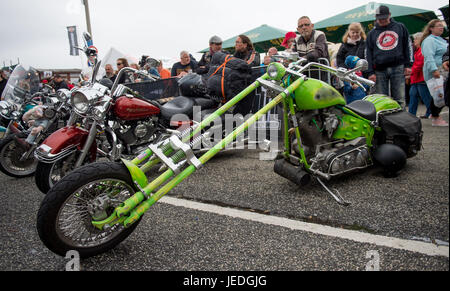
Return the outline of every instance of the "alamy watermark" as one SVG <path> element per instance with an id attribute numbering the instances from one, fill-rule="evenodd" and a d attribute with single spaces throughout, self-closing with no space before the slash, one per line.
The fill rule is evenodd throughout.
<path id="1" fill-rule="evenodd" d="M 71 250 L 67 252 L 65 258 L 69 260 L 66 264 L 65 269 L 67 271 L 80 271 L 80 257 L 79 252 L 74 250 Z"/>

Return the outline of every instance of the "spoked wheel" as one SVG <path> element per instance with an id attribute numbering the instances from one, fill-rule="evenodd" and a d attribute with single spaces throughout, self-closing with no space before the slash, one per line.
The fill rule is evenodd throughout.
<path id="1" fill-rule="evenodd" d="M 37 165 L 35 175 L 35 181 L 38 188 L 41 192 L 46 193 L 61 179 L 75 168 L 75 164 L 77 161 L 77 152 L 75 152 L 64 158 L 53 163 L 49 163 L 39 162 Z M 87 160 L 84 164 L 88 163 Z"/>
<path id="2" fill-rule="evenodd" d="M 37 216 L 37 230 L 42 241 L 51 251 L 62 256 L 71 250 L 78 251 L 82 258 L 88 257 L 102 253 L 111 249 L 128 237 L 136 227 L 140 220 L 126 229 L 121 225 L 116 225 L 100 230 L 94 227 L 92 222 L 106 219 L 113 213 L 114 209 L 134 194 L 137 190 L 134 185 L 127 169 L 123 164 L 119 163 L 104 162 L 91 164 L 79 168 L 67 175 L 51 188 L 42 202 Z"/>
<path id="3" fill-rule="evenodd" d="M 29 150 L 23 146 L 25 145 L 19 144 L 16 138 L 26 139 L 26 134 L 20 133 L 11 135 L 1 140 L 0 145 L 0 170 L 4 173 L 9 176 L 18 178 L 30 176 L 34 174 L 38 162 L 35 158 L 33 152 L 28 158 L 24 158 L 24 154 Z"/>

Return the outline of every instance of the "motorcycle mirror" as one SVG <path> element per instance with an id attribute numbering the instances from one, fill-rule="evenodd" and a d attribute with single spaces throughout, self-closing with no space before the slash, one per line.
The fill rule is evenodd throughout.
<path id="1" fill-rule="evenodd" d="M 368 69 L 369 65 L 368 67 L 368 64 L 367 60 L 363 59 L 362 59 L 358 60 L 358 61 L 356 65 L 356 67 L 360 68 L 360 70 L 364 71 Z"/>

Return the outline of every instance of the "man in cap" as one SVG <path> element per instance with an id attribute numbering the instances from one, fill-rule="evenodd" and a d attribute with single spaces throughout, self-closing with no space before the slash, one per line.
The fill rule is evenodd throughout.
<path id="1" fill-rule="evenodd" d="M 198 64 L 198 67 L 196 72 L 199 74 L 204 74 L 208 73 L 212 57 L 216 52 L 221 51 L 222 51 L 222 40 L 220 37 L 216 36 L 212 36 L 209 41 L 209 46 L 210 48 L 208 52 L 204 53 L 201 59 Z"/>
<path id="2" fill-rule="evenodd" d="M 369 32 L 366 42 L 366 56 L 369 66 L 367 73 L 370 80 L 376 82 L 376 93 L 391 96 L 395 100 L 403 107 L 405 107 L 405 77 L 410 75 L 413 62 L 413 52 L 412 43 L 407 29 L 404 24 L 395 21 L 391 18 L 391 14 L 387 6 L 381 4 L 376 11 L 376 27 Z"/>

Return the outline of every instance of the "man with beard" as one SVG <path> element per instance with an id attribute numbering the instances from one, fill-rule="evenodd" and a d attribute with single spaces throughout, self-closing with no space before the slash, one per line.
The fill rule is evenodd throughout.
<path id="1" fill-rule="evenodd" d="M 296 37 L 293 46 L 293 51 L 298 52 L 300 57 L 306 58 L 310 62 L 318 62 L 318 58 L 324 58 L 329 60 L 328 46 L 325 34 L 322 32 L 314 29 L 314 24 L 312 24 L 310 18 L 306 16 L 299 17 L 297 30 L 300 35 Z M 327 78 L 327 74 L 322 73 L 321 77 L 317 71 L 313 71 L 310 73 L 310 77 L 315 78 L 320 78 L 325 81 Z"/>

